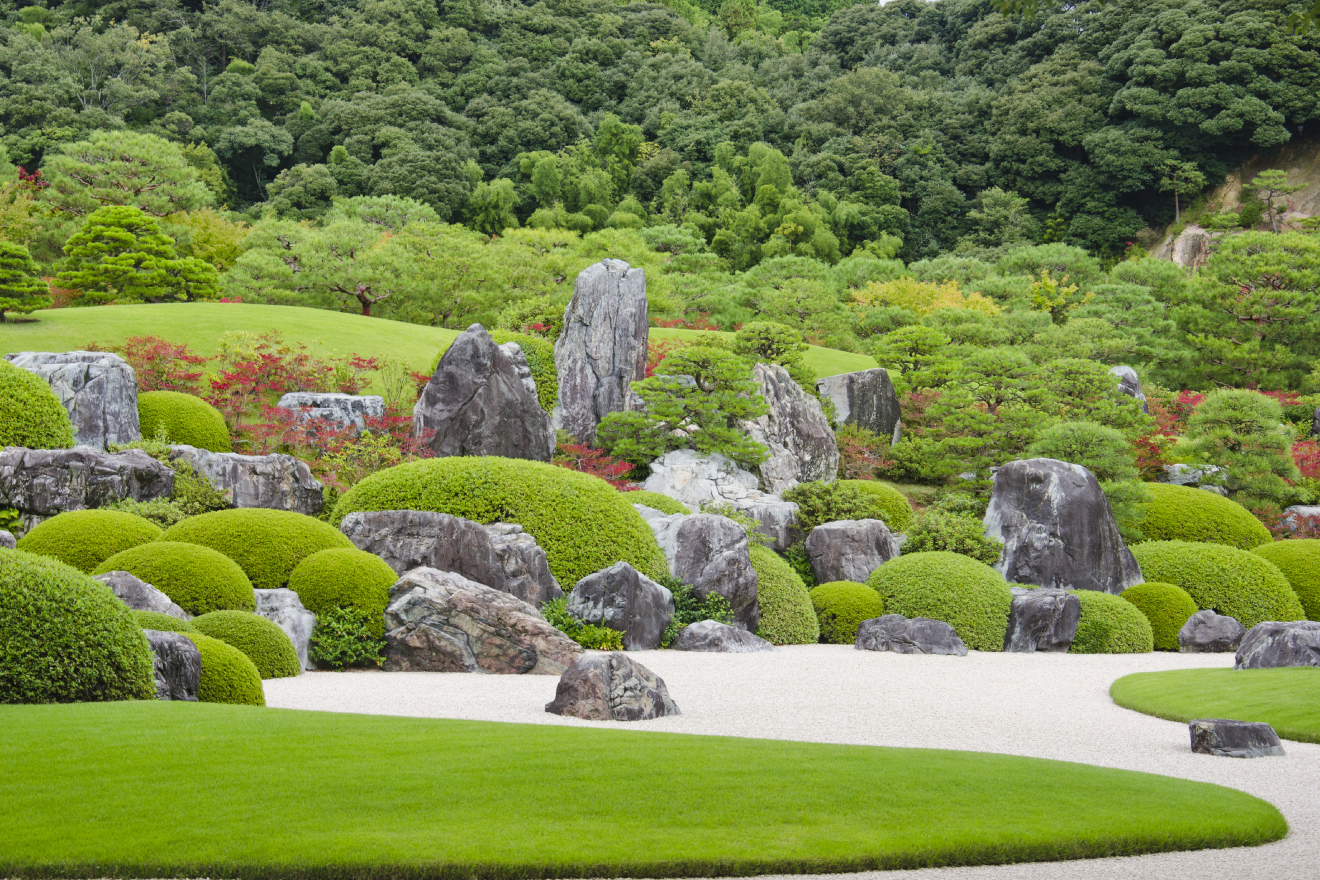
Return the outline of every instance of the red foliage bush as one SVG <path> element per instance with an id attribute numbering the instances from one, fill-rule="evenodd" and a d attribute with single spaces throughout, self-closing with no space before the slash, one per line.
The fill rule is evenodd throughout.
<path id="1" fill-rule="evenodd" d="M 189 368 L 206 363 L 208 358 L 193 354 L 186 344 L 176 344 L 154 336 L 128 337 L 116 350 L 134 370 L 139 392 L 170 391 L 192 393 L 203 372 Z"/>
<path id="2" fill-rule="evenodd" d="M 1294 461 L 1303 477 L 1320 480 L 1320 441 L 1312 440 L 1302 440 L 1293 445 L 1292 453 Z"/>
<path id="3" fill-rule="evenodd" d="M 553 460 L 554 464 L 604 479 L 620 491 L 630 491 L 639 489 L 639 485 L 624 478 L 633 469 L 630 463 L 610 456 L 602 450 L 583 444 L 573 444 L 560 442 Z"/>

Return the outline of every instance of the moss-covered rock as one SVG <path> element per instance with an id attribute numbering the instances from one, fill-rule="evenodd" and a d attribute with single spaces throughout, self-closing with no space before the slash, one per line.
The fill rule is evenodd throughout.
<path id="1" fill-rule="evenodd" d="M 108 510 L 93 509 L 64 512 L 46 520 L 29 531 L 17 544 L 17 549 L 57 559 L 86 573 L 90 573 L 111 556 L 124 550 L 154 541 L 162 534 L 161 529 L 149 520 L 131 513 Z"/>
<path id="2" fill-rule="evenodd" d="M 1235 502 L 1211 492 L 1191 487 L 1154 483 L 1146 485 L 1150 498 L 1137 525 L 1148 541 L 1181 541 L 1223 544 L 1247 551 L 1272 540 L 1268 530 L 1245 508 Z"/>
<path id="3" fill-rule="evenodd" d="M 159 429 L 163 427 L 170 443 L 188 445 L 215 452 L 232 452 L 231 437 L 222 414 L 213 406 L 201 398 L 184 393 L 168 391 L 153 391 L 139 394 L 138 409 L 142 435 L 149 438 L 156 436 Z"/>
<path id="4" fill-rule="evenodd" d="M 1280 569 L 1260 555 L 1218 543 L 1198 543 L 1179 541 L 1157 541 L 1135 545 L 1132 550 L 1147 580 L 1173 584 L 1185 590 L 1200 609 L 1208 609 L 1235 618 L 1248 629 L 1263 621 L 1288 621 L 1305 619 L 1305 614 L 1300 601 Z"/>
<path id="5" fill-rule="evenodd" d="M 161 540 L 119 552 L 94 569 L 94 575 L 117 570 L 127 571 L 165 593 L 173 601 L 190 614 L 199 615 L 218 610 L 255 611 L 255 598 L 252 585 L 240 567 L 223 554 L 201 545 L 174 541 Z"/>
<path id="6" fill-rule="evenodd" d="M 1178 634 L 1180 629 L 1198 609 L 1196 603 L 1186 591 L 1176 585 L 1157 582 L 1148 582 L 1128 588 L 1120 594 L 1122 598 L 1132 603 L 1145 615 L 1151 626 L 1155 650 L 1179 651 Z"/>
<path id="7" fill-rule="evenodd" d="M 58 398 L 45 380 L 0 358 L 0 449 L 9 446 L 25 447 L 35 449 L 64 449 L 73 447 L 73 431 L 70 417 Z"/>
<path id="8" fill-rule="evenodd" d="M 223 554 L 237 563 L 257 589 L 285 588 L 294 568 L 308 556 L 321 550 L 339 547 L 352 548 L 352 543 L 332 526 L 312 517 L 288 511 L 254 508 L 215 511 L 186 519 L 166 530 L 160 540 L 186 542 L 208 547 Z"/>
<path id="9" fill-rule="evenodd" d="M 769 548 L 757 544 L 750 547 L 750 556 L 753 568 L 757 574 L 757 595 L 760 614 L 760 621 L 756 635 L 776 645 L 817 643 L 819 637 L 819 624 L 804 582 L 791 566 Z"/>
<path id="10" fill-rule="evenodd" d="M 1078 597 L 1081 604 L 1080 621 L 1069 653 L 1088 654 L 1111 653 L 1143 653 L 1153 651 L 1154 637 L 1150 622 L 1137 606 L 1121 597 L 1093 590 L 1071 591 Z"/>
<path id="11" fill-rule="evenodd" d="M 891 532 L 906 532 L 914 522 L 914 513 L 908 500 L 902 493 L 887 484 L 873 480 L 839 480 L 841 485 L 855 488 L 871 497 L 881 513 L 879 518 L 883 519 Z"/>
<path id="12" fill-rule="evenodd" d="M 398 579 L 398 575 L 378 556 L 352 548 L 333 548 L 315 553 L 303 560 L 294 570 L 289 579 L 289 588 L 295 591 L 306 608 L 319 616 L 337 608 L 350 608 L 360 611 L 374 637 L 383 636 L 383 614 L 389 598 L 389 589 Z"/>
<path id="13" fill-rule="evenodd" d="M 941 620 L 951 625 L 969 649 L 984 651 L 1002 651 L 1012 600 L 1011 590 L 1002 577 L 990 566 L 965 556 L 947 551 L 934 551 L 901 556 L 882 565 L 868 578 L 868 584 L 878 592 L 884 601 L 887 613 Z"/>
<path id="14" fill-rule="evenodd" d="M 191 622 L 192 630 L 219 640 L 238 649 L 253 662 L 261 678 L 266 679 L 297 676 L 303 671 L 295 649 L 287 634 L 272 621 L 251 612 L 225 610 L 211 612 L 194 618 Z"/>
<path id="15" fill-rule="evenodd" d="M 140 628 L 160 631 L 177 632 L 195 632 L 191 624 L 174 617 L 158 612 L 135 610 L 130 612 Z"/>
<path id="16" fill-rule="evenodd" d="M 874 589 L 864 584 L 850 581 L 835 581 L 819 585 L 810 591 L 810 599 L 818 618 L 821 640 L 831 644 L 852 644 L 856 641 L 857 631 L 863 621 L 882 616 L 885 612 L 884 602 Z"/>
<path id="17" fill-rule="evenodd" d="M 251 660 L 240 650 L 219 640 L 198 632 L 183 632 L 184 636 L 188 638 L 198 647 L 201 658 L 201 665 L 198 698 L 200 702 L 208 702 L 260 706 L 266 706 L 259 672 Z"/>
<path id="18" fill-rule="evenodd" d="M 1301 602 L 1307 618 L 1314 621 L 1320 621 L 1320 539 L 1293 539 L 1264 544 L 1251 551 L 1277 566 L 1288 581 Z"/>
<path id="19" fill-rule="evenodd" d="M 645 490 L 637 490 L 622 493 L 627 501 L 632 504 L 640 504 L 669 515 L 676 514 L 691 514 L 692 510 L 681 502 L 657 492 Z"/>

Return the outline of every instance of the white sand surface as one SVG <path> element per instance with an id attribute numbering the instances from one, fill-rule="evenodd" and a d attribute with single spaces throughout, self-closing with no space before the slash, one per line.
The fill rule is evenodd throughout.
<path id="1" fill-rule="evenodd" d="M 1118 707 L 1107 695 L 1113 680 L 1132 672 L 1197 667 L 1231 667 L 1233 655 L 1085 655 L 973 653 L 966 658 L 915 656 L 859 651 L 849 646 L 810 645 L 784 648 L 770 654 L 725 655 L 658 651 L 631 655 L 663 678 L 683 715 L 628 725 L 563 718 L 543 712 L 544 704 L 553 698 L 557 677 L 427 673 L 321 672 L 264 682 L 267 705 L 284 708 L 408 716 L 575 725 L 853 744 L 988 751 L 1070 761 L 1163 774 L 1226 785 L 1263 798 L 1282 810 L 1292 829 L 1284 840 L 1260 847 L 1056 863 L 869 873 L 849 876 L 872 878 L 1075 878 L 1101 880 L 1140 878 L 1216 880 L 1320 880 L 1320 746 L 1285 741 L 1286 757 L 1243 760 L 1191 754 L 1186 724 L 1160 720 Z"/>

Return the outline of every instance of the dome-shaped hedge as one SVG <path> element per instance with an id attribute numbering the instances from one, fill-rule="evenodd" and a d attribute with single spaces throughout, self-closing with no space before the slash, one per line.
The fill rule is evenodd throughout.
<path id="1" fill-rule="evenodd" d="M 0 447 L 13 446 L 37 449 L 62 449 L 72 447 L 74 438 L 70 417 L 58 398 L 45 380 L 0 358 Z"/>
<path id="2" fill-rule="evenodd" d="M 913 524 L 914 516 L 910 503 L 902 493 L 890 486 L 875 480 L 840 480 L 841 485 L 855 488 L 872 497 L 882 513 L 881 517 L 891 532 L 906 532 Z"/>
<path id="3" fill-rule="evenodd" d="M 132 614 L 139 627 L 145 630 L 152 630 L 183 633 L 195 631 L 191 624 L 169 615 L 157 612 L 134 610 Z"/>
<path id="4" fill-rule="evenodd" d="M 238 649 L 252 661 L 262 679 L 289 677 L 301 675 L 302 669 L 296 650 L 287 634 L 273 622 L 257 614 L 243 611 L 224 610 L 209 612 L 191 620 L 192 630 L 219 640 Z"/>
<path id="5" fill-rule="evenodd" d="M 1129 588 L 1121 593 L 1120 597 L 1134 604 L 1145 616 L 1150 623 L 1153 634 L 1155 650 L 1179 651 L 1178 634 L 1181 628 L 1198 609 L 1196 603 L 1186 591 L 1176 585 L 1157 582 L 1146 582 Z"/>
<path id="6" fill-rule="evenodd" d="M 818 618 L 822 642 L 833 644 L 853 644 L 856 640 L 858 628 L 863 621 L 881 616 L 885 613 L 884 602 L 876 591 L 867 585 L 850 581 L 836 581 L 819 585 L 810 591 L 810 599 Z"/>
<path id="7" fill-rule="evenodd" d="M 303 559 L 320 550 L 354 545 L 334 528 L 315 518 L 294 512 L 256 508 L 242 508 L 216 511 L 189 518 L 167 529 L 160 540 L 186 542 L 205 546 L 224 554 L 240 566 L 256 589 L 284 588 L 293 570 Z"/>
<path id="8" fill-rule="evenodd" d="M 41 523 L 29 531 L 17 544 L 17 549 L 57 559 L 86 573 L 90 573 L 105 560 L 119 552 L 154 541 L 161 536 L 161 529 L 149 520 L 131 513 L 109 510 L 92 509 L 63 512 Z"/>
<path id="9" fill-rule="evenodd" d="M 161 540 L 117 553 L 95 569 L 94 574 L 120 570 L 127 571 L 160 590 L 188 613 L 198 615 L 217 610 L 256 610 L 252 584 L 239 566 L 221 553 L 196 544 Z"/>
<path id="10" fill-rule="evenodd" d="M 1275 565 L 1261 556 L 1221 544 L 1174 541 L 1161 541 L 1137 544 L 1131 549 L 1147 580 L 1174 584 L 1186 590 L 1198 607 L 1233 617 L 1248 629 L 1263 621 L 1288 621 L 1306 619 L 1303 608 L 1287 579 Z"/>
<path id="11" fill-rule="evenodd" d="M 143 437 L 154 437 L 160 427 L 164 427 L 170 443 L 188 445 L 215 452 L 232 452 L 231 437 L 222 415 L 216 408 L 201 398 L 189 394 L 169 391 L 152 391 L 139 394 L 138 407 L 141 430 Z"/>
<path id="12" fill-rule="evenodd" d="M 900 556 L 885 563 L 873 572 L 867 583 L 881 595 L 887 612 L 909 618 L 922 617 L 941 620 L 951 625 L 969 648 L 982 651 L 1002 651 L 1012 599 L 1010 588 L 1001 575 L 986 564 L 962 555 L 946 551 L 932 551 Z"/>
<path id="13" fill-rule="evenodd" d="M 351 511 L 406 509 L 442 512 L 484 523 L 507 522 L 520 524 L 547 554 L 549 568 L 560 583 L 573 584 L 592 573 L 624 560 L 654 580 L 668 575 L 668 566 L 650 528 L 623 494 L 599 478 L 549 464 L 495 457 L 446 457 L 415 461 L 384 470 L 363 479 L 341 497 L 331 521 L 336 525 Z"/>
<path id="14" fill-rule="evenodd" d="M 752 565 L 758 576 L 757 590 L 760 618 L 757 635 L 775 645 L 808 644 L 817 642 L 819 638 L 819 625 L 805 584 L 795 570 L 771 549 L 758 544 L 749 548 Z"/>
<path id="15" fill-rule="evenodd" d="M 265 706 L 264 692 L 262 688 L 260 675 L 255 665 L 243 652 L 219 640 L 198 632 L 182 633 L 198 647 L 201 658 L 201 665 L 198 698 L 201 702 L 225 703 L 260 706 Z"/>
<path id="16" fill-rule="evenodd" d="M 1270 533 L 1248 510 L 1235 502 L 1207 490 L 1166 484 L 1152 483 L 1145 486 L 1150 496 L 1138 525 L 1147 540 L 1216 543 L 1247 550 L 1271 541 Z"/>
<path id="17" fill-rule="evenodd" d="M 1080 599 L 1081 615 L 1070 653 L 1087 654 L 1145 653 L 1154 650 L 1154 639 L 1151 624 L 1137 606 L 1119 596 L 1092 590 L 1071 591 Z"/>
<path id="18" fill-rule="evenodd" d="M 398 575 L 382 560 L 373 554 L 351 548 L 336 548 L 317 552 L 304 559 L 294 570 L 289 579 L 289 588 L 296 592 L 304 606 L 318 616 L 336 608 L 352 608 L 363 612 L 373 636 L 383 636 L 383 613 L 388 602 L 390 588 L 398 579 Z"/>
<path id="19" fill-rule="evenodd" d="M 631 504 L 640 504 L 669 515 L 676 514 L 691 514 L 693 511 L 681 502 L 657 492 L 645 490 L 637 490 L 622 493 L 624 498 Z"/>
<path id="20" fill-rule="evenodd" d="M 1260 556 L 1278 567 L 1290 584 L 1300 600 L 1308 620 L 1320 620 L 1320 539 L 1290 539 L 1262 545 L 1253 549 L 1253 553 Z"/>
<path id="21" fill-rule="evenodd" d="M 51 558 L 14 550 L 0 550 L 0 703 L 59 703 L 153 698 L 155 691 L 152 656 L 147 642 L 128 608 L 106 587 L 75 568 Z"/>

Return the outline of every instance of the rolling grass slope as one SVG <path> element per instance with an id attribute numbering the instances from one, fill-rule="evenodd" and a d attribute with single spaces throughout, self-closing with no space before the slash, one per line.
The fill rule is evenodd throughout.
<path id="1" fill-rule="evenodd" d="M 1195 669 L 1137 673 L 1120 678 L 1111 687 L 1111 696 L 1118 705 L 1160 718 L 1185 722 L 1198 718 L 1218 718 L 1268 722 L 1282 738 L 1305 742 L 1320 743 L 1320 668 L 1295 667 L 1289 668 L 1246 670 L 1220 669 Z"/>

